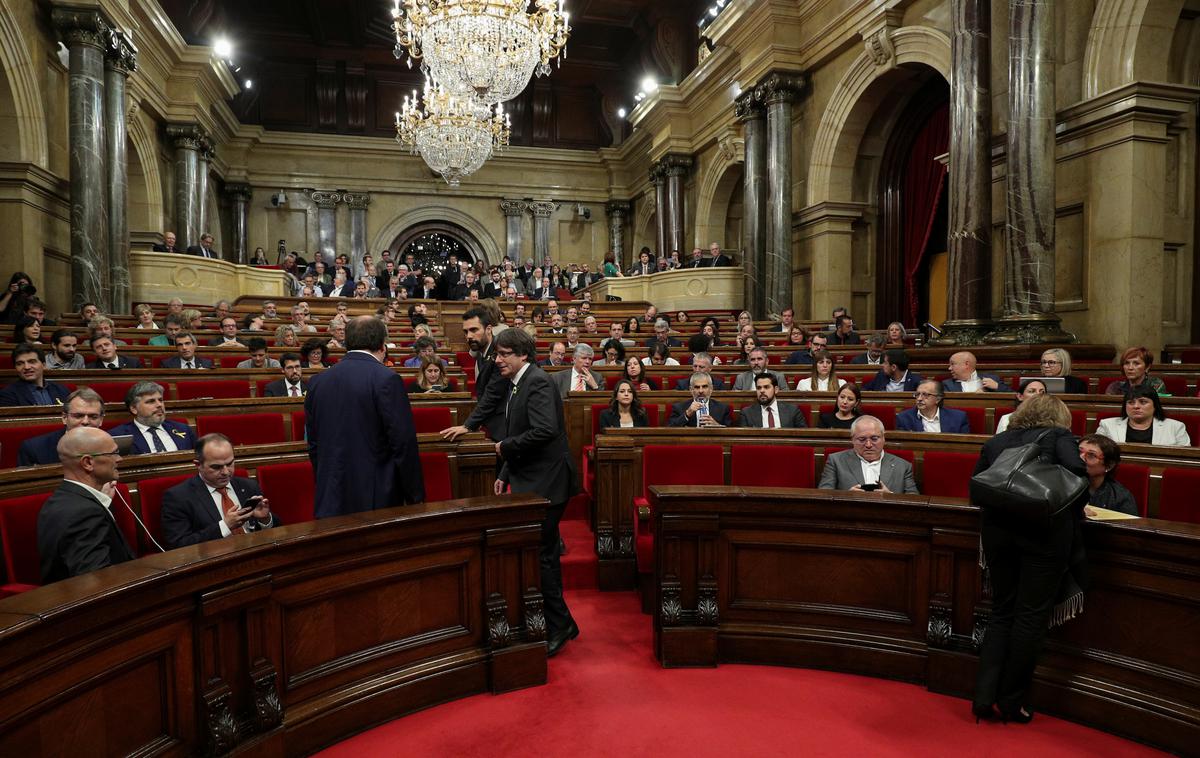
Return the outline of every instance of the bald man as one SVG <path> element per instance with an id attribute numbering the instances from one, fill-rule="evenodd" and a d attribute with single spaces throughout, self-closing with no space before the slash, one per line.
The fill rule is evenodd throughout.
<path id="1" fill-rule="evenodd" d="M 41 562 L 42 583 L 47 584 L 134 559 L 135 555 L 118 528 L 111 510 L 120 457 L 115 440 L 100 428 L 81 426 L 66 432 L 58 443 L 57 452 L 62 462 L 64 480 L 39 511 L 37 526 L 37 541 Z"/>
<path id="2" fill-rule="evenodd" d="M 1013 390 L 1000 379 L 998 375 L 988 373 L 980 374 L 976 371 L 977 359 L 971 352 L 964 351 L 953 354 L 950 358 L 948 367 L 951 377 L 942 381 L 944 392 L 1012 392 Z"/>

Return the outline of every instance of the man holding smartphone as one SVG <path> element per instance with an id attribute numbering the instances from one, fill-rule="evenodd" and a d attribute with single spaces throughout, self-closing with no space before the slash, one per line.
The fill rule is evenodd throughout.
<path id="1" fill-rule="evenodd" d="M 171 549 L 278 526 L 279 519 L 271 513 L 269 503 L 254 480 L 234 476 L 235 460 L 232 443 L 224 435 L 213 433 L 201 437 L 195 444 L 195 463 L 199 474 L 167 490 L 163 494 L 161 515 L 164 544 Z"/>
<path id="2" fill-rule="evenodd" d="M 884 425 L 878 418 L 868 415 L 861 415 L 851 425 L 850 433 L 853 449 L 835 453 L 827 457 L 818 488 L 857 491 L 880 491 L 888 493 L 919 494 L 914 478 L 911 464 L 902 458 L 885 453 L 886 442 Z"/>

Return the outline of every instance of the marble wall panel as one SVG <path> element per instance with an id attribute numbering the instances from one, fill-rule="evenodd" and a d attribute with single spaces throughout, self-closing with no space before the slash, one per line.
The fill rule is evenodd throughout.
<path id="1" fill-rule="evenodd" d="M 1060 313 L 1075 310 L 1082 310 L 1088 308 L 1088 268 L 1087 263 L 1086 216 L 1083 203 L 1067 207 L 1057 209 L 1055 257 L 1055 295 L 1056 311 Z"/>

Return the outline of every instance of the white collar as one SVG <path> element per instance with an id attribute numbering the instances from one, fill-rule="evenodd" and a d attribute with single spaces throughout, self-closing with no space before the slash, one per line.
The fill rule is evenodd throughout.
<path id="1" fill-rule="evenodd" d="M 97 500 L 101 505 L 107 509 L 111 507 L 112 498 L 101 491 L 94 488 L 78 480 L 63 479 L 83 489 Z"/>
<path id="2" fill-rule="evenodd" d="M 878 469 L 880 467 L 886 453 L 887 452 L 883 452 L 877 461 L 872 462 L 865 459 L 856 453 L 856 456 L 859 460 L 861 464 L 866 466 L 871 467 Z"/>
<path id="3" fill-rule="evenodd" d="M 515 388 L 517 387 L 528 369 L 530 369 L 532 363 L 526 362 L 512 379 L 511 381 Z"/>
<path id="4" fill-rule="evenodd" d="M 142 423 L 139 420 L 135 419 L 133 423 L 138 430 L 144 435 L 151 429 L 151 427 Z M 165 426 L 166 420 L 165 418 L 163 424 L 156 428 L 162 429 L 166 432 Z"/>
<path id="5" fill-rule="evenodd" d="M 935 412 L 932 418 L 924 416 L 918 408 L 917 410 L 917 414 L 919 418 L 925 421 L 930 422 L 940 422 L 940 405 L 935 410 Z"/>
<path id="6" fill-rule="evenodd" d="M 369 356 L 378 362 L 381 362 L 377 356 L 372 352 L 367 350 L 359 349 L 347 351 L 347 355 L 358 353 L 364 354 Z"/>

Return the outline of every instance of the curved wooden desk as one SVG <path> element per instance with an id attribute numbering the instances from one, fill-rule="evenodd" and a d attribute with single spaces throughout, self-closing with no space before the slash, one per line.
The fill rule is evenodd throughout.
<path id="1" fill-rule="evenodd" d="M 545 502 L 531 496 L 450 501 L 311 522 L 150 556 L 0 600 L 0 755 L 222 754 L 235 749 L 275 755 L 306 754 L 384 720 L 428 706 L 485 691 L 498 692 L 545 683 L 546 653 L 537 555 Z"/>
<path id="2" fill-rule="evenodd" d="M 664 666 L 709 666 L 731 661 L 830 669 L 923 683 L 934 691 L 969 696 L 973 688 L 977 646 L 989 612 L 978 569 L 978 509 L 958 501 L 912 496 L 756 488 L 652 487 L 655 536 L 655 650 Z M 1083 615 L 1052 632 L 1035 674 L 1034 708 L 1183 754 L 1196 753 L 1200 732 L 1200 527 L 1161 520 L 1085 524 L 1091 580 Z"/>

